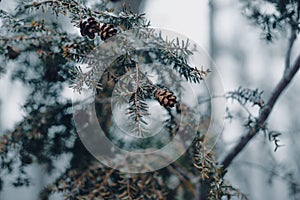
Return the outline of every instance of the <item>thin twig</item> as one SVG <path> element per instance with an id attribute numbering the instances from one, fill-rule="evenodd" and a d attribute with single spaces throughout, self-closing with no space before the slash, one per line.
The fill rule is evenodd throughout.
<path id="1" fill-rule="evenodd" d="M 138 97 L 139 81 L 139 70 L 138 63 L 136 63 L 136 82 L 135 97 L 134 104 L 135 102 L 136 112 L 135 121 L 137 122 L 138 128 L 138 134 L 142 136 L 143 136 L 143 134 L 141 128 L 139 116 L 140 112 L 139 114 L 139 104 Z"/>
<path id="2" fill-rule="evenodd" d="M 247 105 L 243 104 L 239 101 L 238 102 L 242 107 L 245 111 L 246 112 L 247 112 L 250 117 L 253 117 L 253 115 L 246 106 Z"/>
<path id="3" fill-rule="evenodd" d="M 200 104 L 205 103 L 217 98 L 226 98 L 226 95 L 224 94 L 220 94 L 222 95 L 213 95 L 209 97 L 201 99 L 198 100 L 199 105 Z"/>
<path id="4" fill-rule="evenodd" d="M 285 72 L 284 72 L 285 74 L 290 67 L 290 62 L 292 49 L 295 41 L 297 37 L 295 28 L 292 25 L 291 28 L 291 33 L 288 45 L 288 47 L 286 55 L 285 66 Z"/>
<path id="5" fill-rule="evenodd" d="M 223 170 L 225 171 L 238 154 L 242 151 L 251 139 L 258 133 L 261 128 L 265 126 L 265 123 L 270 114 L 273 109 L 275 104 L 279 97 L 282 93 L 287 87 L 296 74 L 300 67 L 300 54 L 297 58 L 295 63 L 291 69 L 290 69 L 285 73 L 280 81 L 274 90 L 266 105 L 262 108 L 258 118 L 256 126 L 250 129 L 246 135 L 240 139 L 239 143 L 232 149 L 221 163 L 223 166 Z"/>

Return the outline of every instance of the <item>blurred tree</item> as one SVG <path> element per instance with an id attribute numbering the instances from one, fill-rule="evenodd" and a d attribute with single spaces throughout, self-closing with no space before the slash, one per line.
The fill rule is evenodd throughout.
<path id="1" fill-rule="evenodd" d="M 175 137 L 178 126 L 177 116 L 191 111 L 189 106 L 182 103 L 176 86 L 170 88 L 166 85 L 156 84 L 147 79 L 148 74 L 139 73 L 139 63 L 154 64 L 161 66 L 173 66 L 164 70 L 174 86 L 178 77 L 182 77 L 185 81 L 199 83 L 208 75 L 209 69 L 200 69 L 190 66 L 188 61 L 194 52 L 188 41 L 168 40 L 162 36 L 154 34 L 143 14 L 135 14 L 125 7 L 115 11 L 109 7 L 109 1 L 101 1 L 89 7 L 83 2 L 65 0 L 19 1 L 16 11 L 12 14 L 0 9 L 0 18 L 2 22 L 0 41 L 0 52 L 5 58 L 4 66 L 9 62 L 15 63 L 11 79 L 21 81 L 31 89 L 23 107 L 26 113 L 24 119 L 0 138 L 0 188 L 8 175 L 14 174 L 18 175 L 12 183 L 14 187 L 27 186 L 31 184 L 30 174 L 26 173 L 26 167 L 34 163 L 42 164 L 49 175 L 57 168 L 56 164 L 66 154 L 70 158 L 66 168 L 54 182 L 46 187 L 40 194 L 40 199 L 48 199 L 52 193 L 63 193 L 65 199 L 216 199 L 236 197 L 243 199 L 248 198 L 224 180 L 226 169 L 252 138 L 260 132 L 265 132 L 278 148 L 280 133 L 270 130 L 266 122 L 278 98 L 294 77 L 300 66 L 300 55 L 291 65 L 290 57 L 292 48 L 300 29 L 299 24 L 299 1 L 262 1 L 254 4 L 250 1 L 243 1 L 248 9 L 247 16 L 262 28 L 266 39 L 270 41 L 289 26 L 291 35 L 287 51 L 284 76 L 265 103 L 261 91 L 242 88 L 226 93 L 225 98 L 236 100 L 246 110 L 249 103 L 260 108 L 259 116 L 249 115 L 245 127 L 248 131 L 219 165 L 212 150 L 206 147 L 210 140 L 205 132 L 194 127 L 187 127 L 186 132 L 197 132 L 191 146 L 179 160 L 158 171 L 139 174 L 129 174 L 101 165 L 86 149 L 76 133 L 73 117 L 71 100 L 64 97 L 63 92 L 67 85 L 72 87 L 75 92 L 82 92 L 87 87 L 95 91 L 97 118 L 108 137 L 120 147 L 128 148 L 128 142 L 132 147 L 136 144 L 131 141 L 123 141 L 119 139 L 120 133 L 114 132 L 111 104 L 101 104 L 111 96 L 116 85 L 125 90 L 125 95 L 129 96 L 129 101 L 124 100 L 124 95 L 117 91 L 117 104 L 128 105 L 125 120 L 129 117 L 131 131 L 142 137 L 147 134 L 145 117 L 151 112 L 147 102 L 151 100 L 160 104 L 167 114 L 165 121 L 165 138 L 158 138 L 154 141 L 146 140 L 141 146 L 153 145 L 159 147 L 161 140 Z M 132 44 L 124 43 L 124 55 L 120 56 L 104 70 L 104 74 L 99 77 L 99 68 L 90 55 L 98 45 L 102 45 L 114 35 L 125 34 L 128 29 L 154 46 L 147 52 L 129 49 Z M 81 34 L 70 33 L 65 27 L 66 23 L 71 23 Z M 274 7 L 271 14 L 264 12 L 264 3 Z M 100 50 L 96 56 L 112 53 L 110 49 Z M 208 112 L 203 115 L 197 114 L 204 119 L 201 124 L 207 123 L 209 116 Z M 299 189 L 295 182 L 292 195 L 299 196 Z M 83 64 L 91 64 L 91 70 L 86 72 L 82 69 Z M 160 69 L 153 68 L 158 77 L 164 79 Z M 201 182 L 201 192 L 197 191 L 197 182 Z M 131 70 L 135 70 L 136 74 L 126 76 Z M 90 118 L 87 111 L 86 118 Z M 193 123 L 187 120 L 187 124 Z"/>

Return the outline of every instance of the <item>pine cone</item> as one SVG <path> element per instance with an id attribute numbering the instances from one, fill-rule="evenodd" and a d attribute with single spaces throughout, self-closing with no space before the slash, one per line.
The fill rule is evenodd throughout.
<path id="1" fill-rule="evenodd" d="M 109 24 L 109 25 L 105 23 L 100 27 L 99 33 L 98 31 L 98 35 L 102 38 L 100 39 L 105 40 L 110 37 L 114 36 L 117 32 L 117 31 L 112 24 Z"/>
<path id="2" fill-rule="evenodd" d="M 87 35 L 90 39 L 94 39 L 95 37 L 95 33 L 97 33 L 99 29 L 99 25 L 97 21 L 92 17 L 90 17 L 87 21 L 81 22 L 80 23 L 80 31 L 82 36 L 86 36 Z"/>
<path id="3" fill-rule="evenodd" d="M 86 36 L 87 35 L 90 39 L 94 39 L 96 34 L 98 33 L 102 40 L 106 40 L 107 38 L 111 37 L 117 33 L 117 31 L 112 24 L 109 24 L 109 25 L 105 23 L 104 24 L 100 26 L 98 22 L 92 17 L 90 17 L 87 21 L 81 22 L 80 23 L 80 31 L 82 36 Z"/>
<path id="4" fill-rule="evenodd" d="M 164 106 L 165 108 L 169 108 L 174 107 L 177 102 L 176 100 L 176 96 L 174 96 L 173 92 L 169 91 L 165 89 L 159 89 L 155 92 L 155 96 L 158 101 L 159 101 L 160 105 Z"/>

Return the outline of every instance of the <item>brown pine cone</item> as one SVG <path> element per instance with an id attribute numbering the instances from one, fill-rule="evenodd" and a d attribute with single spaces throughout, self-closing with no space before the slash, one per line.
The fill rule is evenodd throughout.
<path id="1" fill-rule="evenodd" d="M 82 36 L 86 36 L 87 35 L 90 39 L 94 39 L 95 37 L 95 33 L 98 33 L 98 31 L 100 27 L 98 22 L 92 17 L 90 17 L 87 21 L 81 22 L 80 23 L 80 31 Z"/>
<path id="2" fill-rule="evenodd" d="M 174 96 L 173 92 L 169 91 L 165 89 L 159 89 L 155 92 L 155 96 L 158 101 L 159 101 L 160 105 L 164 106 L 165 108 L 169 108 L 174 107 L 177 102 L 176 100 L 176 96 Z"/>
<path id="3" fill-rule="evenodd" d="M 117 33 L 117 31 L 112 24 L 108 24 L 104 23 L 101 27 L 99 24 L 93 17 L 91 17 L 87 19 L 89 20 L 83 22 L 81 21 L 79 25 L 80 29 L 80 32 L 82 36 L 86 36 L 87 35 L 90 39 L 94 39 L 96 34 L 98 33 L 102 40 L 106 40 L 107 38 L 111 37 Z"/>
<path id="4" fill-rule="evenodd" d="M 100 28 L 99 33 L 98 31 L 98 35 L 102 38 L 100 39 L 105 40 L 110 37 L 114 36 L 117 32 L 117 31 L 112 24 L 108 24 L 104 23 Z"/>

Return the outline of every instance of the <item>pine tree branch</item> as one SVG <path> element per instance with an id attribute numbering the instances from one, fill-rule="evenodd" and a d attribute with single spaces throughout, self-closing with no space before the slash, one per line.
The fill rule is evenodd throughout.
<path id="1" fill-rule="evenodd" d="M 136 68 L 136 87 L 135 91 L 134 102 L 136 109 L 136 113 L 135 120 L 138 124 L 137 123 L 138 127 L 138 131 L 139 135 L 143 136 L 143 135 L 140 122 L 139 104 L 138 94 L 139 84 L 139 67 L 137 63 L 135 64 Z"/>
<path id="2" fill-rule="evenodd" d="M 256 126 L 250 129 L 249 130 L 247 134 L 241 138 L 239 142 L 229 153 L 221 163 L 223 167 L 223 170 L 227 169 L 232 162 L 235 158 L 245 147 L 251 140 L 259 131 L 260 129 L 264 127 L 265 123 L 274 107 L 275 104 L 280 96 L 290 83 L 292 79 L 293 79 L 300 67 L 300 55 L 299 55 L 296 60 L 295 64 L 291 68 L 287 70 L 278 84 L 275 88 L 271 96 L 264 107 L 262 108 L 256 123 Z"/>

